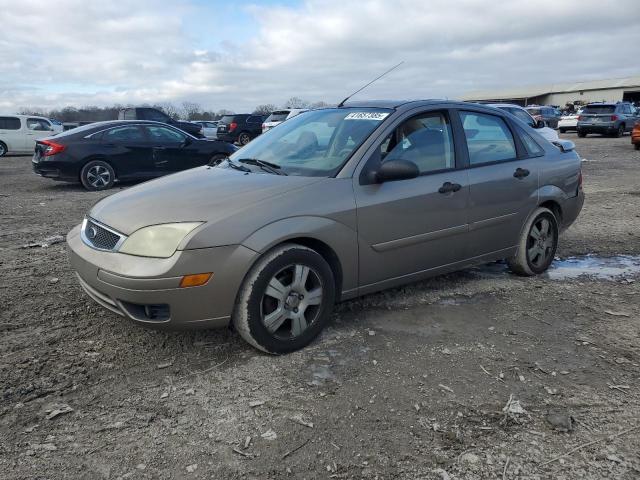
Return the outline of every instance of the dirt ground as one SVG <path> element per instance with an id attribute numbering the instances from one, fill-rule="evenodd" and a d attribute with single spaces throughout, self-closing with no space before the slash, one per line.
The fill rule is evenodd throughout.
<path id="1" fill-rule="evenodd" d="M 326 478 L 407 479 L 569 479 L 640 478 L 640 275 L 632 273 L 606 279 L 595 276 L 563 278 L 562 260 L 557 262 L 559 275 L 525 279 L 508 274 L 500 264 L 468 270 L 340 304 L 331 327 L 310 347 L 285 357 L 266 356 L 251 348 L 230 330 L 166 333 L 143 329 L 99 307 L 83 294 L 67 262 L 65 243 L 22 248 L 68 231 L 101 196 L 71 185 L 56 183 L 33 175 L 28 157 L 0 158 L 0 477 L 7 479 L 48 478 L 204 478 L 227 479 Z M 559 258 L 591 254 L 586 263 L 626 253 L 632 268 L 640 264 L 640 152 L 634 151 L 627 136 L 619 140 L 592 136 L 581 140 L 569 132 L 582 156 L 587 201 L 578 222 L 561 236 Z"/>

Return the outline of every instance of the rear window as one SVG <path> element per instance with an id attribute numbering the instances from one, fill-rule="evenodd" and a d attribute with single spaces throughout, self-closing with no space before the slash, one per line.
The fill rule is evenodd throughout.
<path id="1" fill-rule="evenodd" d="M 125 110 L 120 112 L 118 118 L 122 120 L 135 120 L 136 118 L 136 113 L 135 109 L 127 109 Z"/>
<path id="2" fill-rule="evenodd" d="M 19 118 L 15 117 L 0 117 L 0 130 L 19 130 L 21 127 L 21 123 Z"/>
<path id="3" fill-rule="evenodd" d="M 225 115 L 220 119 L 219 123 L 228 124 L 232 123 L 234 120 L 235 116 L 231 115 Z"/>
<path id="4" fill-rule="evenodd" d="M 527 108 L 527 111 L 532 115 L 540 115 L 541 113 L 541 109 L 537 108 Z"/>
<path id="5" fill-rule="evenodd" d="M 272 122 L 280 122 L 285 121 L 290 112 L 288 111 L 281 111 L 279 112 L 273 112 L 265 121 L 265 123 Z"/>
<path id="6" fill-rule="evenodd" d="M 585 108 L 583 112 L 585 114 L 611 114 L 615 112 L 615 106 L 611 105 L 590 105 Z"/>

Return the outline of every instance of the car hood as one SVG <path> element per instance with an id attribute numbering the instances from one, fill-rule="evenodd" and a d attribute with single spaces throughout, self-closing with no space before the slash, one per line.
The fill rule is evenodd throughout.
<path id="1" fill-rule="evenodd" d="M 217 222 L 267 200 L 310 185 L 319 182 L 323 178 L 290 176 L 256 173 L 246 173 L 231 169 L 211 167 L 198 167 L 141 184 L 110 196 L 97 203 L 89 212 L 90 217 L 122 233 L 129 235 L 140 228 L 151 225 L 167 223 L 193 221 Z"/>

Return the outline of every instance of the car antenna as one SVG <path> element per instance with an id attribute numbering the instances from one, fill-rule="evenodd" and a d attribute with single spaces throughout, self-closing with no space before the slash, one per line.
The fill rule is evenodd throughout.
<path id="1" fill-rule="evenodd" d="M 391 68 L 373 80 L 354 92 L 348 96 L 338 104 L 338 108 L 342 107 L 345 103 L 348 100 L 353 96 L 366 88 L 395 69 L 404 63 L 404 61 L 401 61 L 401 62 Z"/>

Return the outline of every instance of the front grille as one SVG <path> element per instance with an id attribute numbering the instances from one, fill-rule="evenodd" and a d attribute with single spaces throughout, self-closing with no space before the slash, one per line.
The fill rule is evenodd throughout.
<path id="1" fill-rule="evenodd" d="M 122 236 L 96 223 L 89 219 L 87 219 L 84 224 L 82 230 L 82 235 L 83 239 L 88 245 L 101 250 L 114 250 L 115 248 L 123 238 Z"/>

